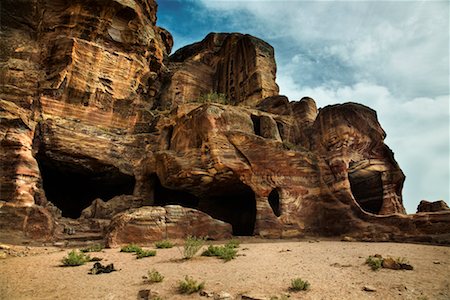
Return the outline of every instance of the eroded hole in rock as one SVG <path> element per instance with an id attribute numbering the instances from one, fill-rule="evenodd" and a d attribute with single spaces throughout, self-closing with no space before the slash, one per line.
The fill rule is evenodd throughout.
<path id="1" fill-rule="evenodd" d="M 251 115 L 252 123 L 253 121 L 254 132 L 256 135 L 261 136 L 261 124 L 260 117 L 255 115 Z"/>
<path id="2" fill-rule="evenodd" d="M 275 215 L 278 217 L 281 215 L 280 200 L 279 193 L 277 189 L 273 189 L 269 195 L 268 197 L 268 201 Z"/>
<path id="3" fill-rule="evenodd" d="M 94 199 L 99 198 L 106 201 L 116 196 L 125 194 L 129 195 L 133 194 L 135 183 L 134 177 L 120 172 L 116 167 L 99 164 L 94 168 L 90 169 L 74 164 L 57 162 L 39 154 L 36 156 L 43 181 L 43 186 L 47 200 L 51 202 L 61 210 L 63 217 L 74 218 L 80 217 L 82 210 L 90 205 Z"/>
<path id="4" fill-rule="evenodd" d="M 362 169 L 351 172 L 350 171 L 348 175 L 352 192 L 354 197 L 363 210 L 375 214 L 379 214 L 383 203 L 383 188 L 381 176 L 381 173 L 376 171 L 371 171 Z"/>
<path id="5" fill-rule="evenodd" d="M 238 183 L 233 183 L 226 187 L 214 189 L 207 197 L 201 201 L 199 209 L 205 212 L 214 218 L 224 221 L 231 224 L 233 229 L 233 235 L 242 236 L 250 236 L 254 234 L 256 215 L 256 204 L 255 195 L 252 189 L 248 186 L 240 182 Z"/>
<path id="6" fill-rule="evenodd" d="M 187 192 L 178 190 L 170 189 L 163 186 L 162 185 L 158 177 L 154 175 L 153 179 L 154 193 L 154 203 L 156 206 L 175 205 L 179 205 L 192 208 L 197 208 L 199 203 L 199 198 Z"/>

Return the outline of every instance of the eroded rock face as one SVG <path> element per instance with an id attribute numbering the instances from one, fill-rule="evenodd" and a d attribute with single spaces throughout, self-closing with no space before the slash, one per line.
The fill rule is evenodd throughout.
<path id="1" fill-rule="evenodd" d="M 45 0 L 2 1 L 0 42 L 0 189 L 1 238 L 19 237 L 45 240 L 60 236 L 64 224 L 84 223 L 81 234 L 92 224 L 100 235 L 106 226 L 110 245 L 131 242 L 144 243 L 164 238 L 183 238 L 188 234 L 224 238 L 233 235 L 259 235 L 265 237 L 296 237 L 308 234 L 334 236 L 343 234 L 363 239 L 394 240 L 449 241 L 450 212 L 446 211 L 406 216 L 401 194 L 405 178 L 390 149 L 384 143 L 385 134 L 373 110 L 360 104 L 348 103 L 318 108 L 314 100 L 307 96 L 296 102 L 279 95 L 275 79 L 276 68 L 272 46 L 250 35 L 218 33 L 209 34 L 203 41 L 184 47 L 169 57 L 173 43 L 170 33 L 156 25 L 156 4 L 153 0 L 77 1 Z M 212 92 L 226 95 L 226 105 L 196 102 L 199 97 Z"/>
<path id="2" fill-rule="evenodd" d="M 212 218 L 208 215 L 202 212 L 196 210 L 175 205 L 170 205 L 162 207 L 157 206 L 151 207 L 143 207 L 135 209 L 116 215 L 113 219 L 109 230 L 106 237 L 107 246 L 113 247 L 122 244 L 136 243 L 137 244 L 148 244 L 159 240 L 168 239 L 183 239 L 189 236 L 207 236 L 212 239 L 225 239 L 231 237 L 231 226 L 224 222 Z"/>
<path id="3" fill-rule="evenodd" d="M 231 34 L 225 33 L 211 33 L 202 41 L 180 49 L 170 57 L 170 62 L 171 75 L 170 82 L 164 89 L 162 96 L 162 103 L 172 108 L 180 104 L 194 101 L 201 96 L 213 92 L 223 93 L 227 98 L 230 104 L 238 104 L 255 105 L 265 97 L 278 95 L 278 87 L 275 82 L 276 72 L 276 67 L 273 48 L 265 42 L 252 36 L 235 33 Z"/>
<path id="4" fill-rule="evenodd" d="M 440 200 L 432 202 L 426 200 L 422 200 L 419 204 L 417 208 L 417 213 L 424 212 L 434 212 L 445 211 L 449 211 L 450 209 L 444 200 Z"/>

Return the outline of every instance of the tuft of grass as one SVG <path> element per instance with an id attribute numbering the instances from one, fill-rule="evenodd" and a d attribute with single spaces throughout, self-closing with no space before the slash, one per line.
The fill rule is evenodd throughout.
<path id="1" fill-rule="evenodd" d="M 192 236 L 188 236 L 185 241 L 183 255 L 185 259 L 191 259 L 202 247 L 203 246 L 206 239 L 205 237 L 199 237 L 199 238 Z"/>
<path id="2" fill-rule="evenodd" d="M 224 104 L 228 104 L 229 102 L 225 94 L 221 93 L 211 92 L 212 93 L 204 94 L 202 95 L 195 100 L 194 101 L 194 102 L 203 103 L 213 103 Z"/>
<path id="3" fill-rule="evenodd" d="M 310 288 L 310 284 L 309 282 L 305 280 L 305 281 L 300 278 L 294 278 L 296 279 L 292 279 L 291 282 L 290 290 L 295 291 L 305 291 L 309 289 Z"/>
<path id="4" fill-rule="evenodd" d="M 184 280 L 179 281 L 178 285 L 178 289 L 179 293 L 184 294 L 191 294 L 200 291 L 204 289 L 204 282 L 199 283 L 191 277 L 186 275 Z"/>
<path id="5" fill-rule="evenodd" d="M 225 244 L 225 247 L 232 248 L 239 248 L 240 244 L 241 243 L 237 240 L 230 240 L 229 242 Z"/>
<path id="6" fill-rule="evenodd" d="M 62 259 L 62 262 L 63 266 L 78 266 L 83 265 L 87 262 L 91 261 L 91 258 L 87 255 L 81 252 L 75 251 L 77 250 L 71 250 L 73 251 L 69 252 L 67 256 Z"/>
<path id="7" fill-rule="evenodd" d="M 376 271 L 382 268 L 383 260 L 384 259 L 380 256 L 369 256 L 366 260 L 366 262 L 365 263 L 370 266 L 372 270 Z"/>
<path id="8" fill-rule="evenodd" d="M 236 249 L 229 245 L 221 246 L 217 246 L 209 245 L 209 247 L 202 254 L 202 256 L 209 256 L 209 257 L 213 256 L 217 257 L 226 261 L 230 261 L 236 257 L 237 251 Z"/>
<path id="9" fill-rule="evenodd" d="M 120 252 L 131 253 L 136 253 L 142 251 L 142 248 L 134 244 L 129 244 L 121 248 Z"/>
<path id="10" fill-rule="evenodd" d="M 162 282 L 164 278 L 164 276 L 155 269 L 150 270 L 152 271 L 148 271 L 147 280 L 150 283 L 155 283 Z"/>
<path id="11" fill-rule="evenodd" d="M 93 252 L 99 252 L 103 250 L 104 248 L 104 246 L 100 244 L 94 244 L 87 247 L 80 249 L 80 251 L 84 253 Z"/>
<path id="12" fill-rule="evenodd" d="M 175 245 L 173 243 L 168 240 L 163 240 L 161 241 L 155 242 L 155 247 L 159 249 L 162 249 L 171 248 Z"/>
<path id="13" fill-rule="evenodd" d="M 141 249 L 137 251 L 136 252 L 137 259 L 141 259 L 142 258 L 156 256 L 156 250 L 147 250 Z"/>

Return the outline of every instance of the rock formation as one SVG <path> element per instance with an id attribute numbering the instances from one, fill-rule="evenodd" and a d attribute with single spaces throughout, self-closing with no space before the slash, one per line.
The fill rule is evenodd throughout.
<path id="1" fill-rule="evenodd" d="M 385 133 L 378 122 L 376 111 L 354 102 L 318 108 L 309 96 L 294 102 L 278 94 L 273 48 L 262 40 L 243 34 L 211 33 L 203 41 L 185 47 L 169 56 L 173 42 L 170 33 L 156 25 L 156 3 L 152 0 L 81 1 L 41 0 L 6 1 L 1 9 L 0 82 L 0 240 L 105 239 L 111 245 L 132 242 L 144 243 L 163 238 L 181 238 L 191 234 L 225 238 L 231 234 L 281 238 L 297 237 L 306 235 L 347 236 L 372 240 L 411 240 L 444 243 L 450 243 L 450 211 L 405 215 L 401 193 L 405 177 L 388 146 L 384 144 Z M 215 92 L 221 103 L 200 103 L 200 98 Z"/>
<path id="2" fill-rule="evenodd" d="M 442 200 L 434 201 L 435 202 L 430 202 L 426 200 L 422 200 L 419 204 L 417 208 L 417 213 L 426 212 L 433 212 L 446 211 L 450 211 L 450 209 L 446 203 Z"/>

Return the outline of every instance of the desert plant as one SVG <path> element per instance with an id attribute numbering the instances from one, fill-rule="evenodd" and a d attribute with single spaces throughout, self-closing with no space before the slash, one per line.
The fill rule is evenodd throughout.
<path id="1" fill-rule="evenodd" d="M 137 257 L 137 259 L 139 259 L 147 257 L 156 256 L 156 250 L 147 250 L 141 249 L 135 252 Z"/>
<path id="2" fill-rule="evenodd" d="M 228 102 L 228 100 L 225 94 L 213 92 L 210 93 L 202 95 L 195 100 L 194 99 L 195 102 L 204 103 L 212 103 L 227 104 Z"/>
<path id="3" fill-rule="evenodd" d="M 147 280 L 150 283 L 155 283 L 162 282 L 164 278 L 164 276 L 156 270 L 154 269 L 150 270 L 152 271 L 148 271 Z"/>
<path id="4" fill-rule="evenodd" d="M 191 277 L 186 275 L 184 280 L 179 281 L 178 285 L 178 289 L 179 293 L 184 294 L 192 294 L 192 293 L 200 291 L 204 289 L 204 282 L 199 283 Z"/>
<path id="5" fill-rule="evenodd" d="M 171 248 L 175 245 L 173 243 L 168 240 L 163 240 L 161 241 L 155 242 L 155 247 L 161 249 L 167 248 Z"/>
<path id="6" fill-rule="evenodd" d="M 62 262 L 63 266 L 79 266 L 84 264 L 87 262 L 91 261 L 91 257 L 90 259 L 89 255 L 85 255 L 84 253 L 76 251 L 77 250 L 71 250 L 73 251 L 69 252 L 67 256 L 62 259 Z"/>
<path id="7" fill-rule="evenodd" d="M 310 286 L 310 284 L 309 282 L 305 280 L 305 281 L 300 278 L 294 278 L 296 279 L 292 279 L 291 282 L 290 290 L 295 291 L 299 291 L 308 290 Z"/>
<path id="8" fill-rule="evenodd" d="M 185 241 L 183 255 L 185 259 L 191 259 L 201 248 L 204 244 L 206 238 L 196 237 L 192 236 L 188 236 Z"/>
<path id="9" fill-rule="evenodd" d="M 382 269 L 383 259 L 381 256 L 369 256 L 366 260 L 366 262 L 365 263 L 371 267 L 371 269 L 375 271 L 380 269 L 381 267 Z"/>
<path id="10" fill-rule="evenodd" d="M 229 242 L 225 244 L 225 247 L 232 248 L 239 248 L 240 244 L 241 243 L 237 240 L 230 240 Z"/>
<path id="11" fill-rule="evenodd" d="M 202 256 L 213 256 L 217 257 L 226 261 L 230 261 L 230 260 L 235 258 L 237 251 L 235 248 L 232 248 L 233 245 L 217 246 L 209 245 L 209 247 L 202 254 Z"/>
<path id="12" fill-rule="evenodd" d="M 104 248 L 104 246 L 100 244 L 94 244 L 87 247 L 80 249 L 80 251 L 84 253 L 93 252 L 99 252 L 103 250 Z"/>
<path id="13" fill-rule="evenodd" d="M 121 248 L 120 252 L 131 253 L 136 253 L 143 250 L 142 249 L 142 248 L 134 244 L 129 244 Z"/>

